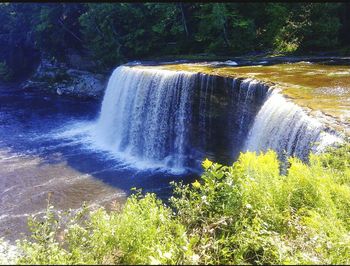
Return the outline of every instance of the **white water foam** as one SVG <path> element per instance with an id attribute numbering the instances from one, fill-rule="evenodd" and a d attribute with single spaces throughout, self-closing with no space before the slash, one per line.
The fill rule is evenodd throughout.
<path id="1" fill-rule="evenodd" d="M 322 151 L 326 147 L 342 140 L 337 136 L 326 132 L 324 125 L 315 119 L 307 115 L 302 108 L 288 100 L 280 93 L 278 89 L 270 89 L 268 97 L 255 119 L 246 141 L 246 145 L 245 150 L 258 152 L 272 149 L 276 151 L 280 154 L 284 153 L 288 156 L 295 156 L 307 160 L 310 151 L 317 153 Z"/>
<path id="2" fill-rule="evenodd" d="M 158 170 L 174 174 L 182 174 L 186 172 L 186 169 L 182 168 L 168 167 L 165 163 L 148 160 L 141 160 L 137 156 L 133 156 L 120 151 L 116 151 L 113 147 L 106 145 L 98 136 L 97 131 L 98 121 L 77 121 L 68 123 L 51 134 L 49 138 L 70 140 L 62 146 L 69 146 L 73 144 L 82 144 L 82 149 L 94 152 L 101 152 L 108 159 L 113 159 L 118 162 L 115 167 L 120 170 L 123 169 L 148 170 Z"/>

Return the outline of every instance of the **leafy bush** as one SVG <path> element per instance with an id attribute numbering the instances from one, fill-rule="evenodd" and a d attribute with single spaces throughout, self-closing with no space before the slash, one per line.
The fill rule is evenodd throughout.
<path id="1" fill-rule="evenodd" d="M 75 215 L 65 215 L 59 218 L 52 207 L 48 208 L 46 216 L 41 220 L 35 217 L 30 220 L 32 235 L 30 240 L 21 240 L 18 246 L 24 251 L 17 263 L 38 264 L 102 263 L 143 264 L 181 264 L 185 263 L 218 264 L 349 264 L 350 242 L 350 197 L 348 157 L 349 146 L 345 145 L 338 150 L 320 156 L 312 155 L 308 166 L 297 159 L 290 158 L 290 167 L 286 175 L 280 175 L 279 162 L 275 152 L 269 150 L 266 154 L 245 153 L 231 166 L 224 166 L 207 160 L 203 162 L 204 172 L 199 181 L 186 185 L 179 183 L 174 185 L 174 195 L 170 200 L 170 207 L 165 206 L 153 193 L 143 196 L 139 193 L 131 196 L 121 210 L 108 213 L 103 209 L 92 212 L 84 208 Z"/>
<path id="2" fill-rule="evenodd" d="M 53 207 L 49 206 L 43 220 L 39 220 L 35 217 L 30 219 L 29 224 L 32 234 L 30 240 L 19 241 L 19 245 L 24 253 L 17 263 L 32 264 L 143 264 L 157 263 L 170 264 L 191 263 L 190 256 L 185 229 L 173 216 L 171 210 L 167 207 L 153 194 L 148 194 L 142 198 L 137 194 L 130 197 L 121 211 L 116 211 L 109 214 L 102 208 L 90 213 L 86 207 L 75 214 L 71 214 L 68 220 L 68 224 L 63 224 L 64 219 L 55 214 Z"/>
<path id="3" fill-rule="evenodd" d="M 345 184 L 350 185 L 350 145 L 346 143 L 345 143 L 336 149 L 332 148 L 329 148 L 327 152 L 320 155 L 319 156 L 320 159 L 324 167 L 328 168 L 337 173 L 334 177 L 339 177 L 339 178 L 338 182 L 343 183 L 347 183 Z"/>
<path id="4" fill-rule="evenodd" d="M 257 155 L 253 153 L 242 154 L 237 162 L 231 167 L 222 166 L 218 164 L 203 164 L 207 168 L 202 177 L 203 183 L 193 183 L 194 188 L 187 186 L 178 186 L 176 190 L 177 196 L 172 199 L 177 208 L 180 221 L 188 228 L 189 238 L 198 238 L 194 251 L 199 254 L 201 262 L 210 264 L 229 263 L 241 264 L 250 263 L 268 263 L 279 264 L 283 263 L 308 264 L 349 263 L 348 251 L 350 246 L 349 227 L 350 189 L 348 185 L 336 182 L 346 175 L 349 179 L 349 172 L 335 171 L 331 168 L 325 168 L 321 159 L 312 155 L 309 167 L 296 158 L 290 159 L 291 166 L 285 176 L 279 174 L 279 164 L 275 153 L 270 151 L 265 154 Z"/>

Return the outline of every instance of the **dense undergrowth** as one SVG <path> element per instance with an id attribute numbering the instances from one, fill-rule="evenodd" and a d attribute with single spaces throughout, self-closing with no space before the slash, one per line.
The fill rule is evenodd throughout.
<path id="1" fill-rule="evenodd" d="M 203 166 L 205 170 L 200 179 L 189 185 L 174 184 L 174 194 L 168 207 L 153 194 L 136 193 L 129 198 L 124 206 L 109 213 L 103 208 L 93 211 L 83 208 L 76 214 L 55 212 L 53 207 L 49 205 L 45 218 L 33 217 L 29 222 L 32 234 L 30 238 L 17 242 L 22 254 L 16 263 L 34 264 L 204 264 L 350 264 L 350 145 L 345 145 L 321 155 L 311 155 L 308 166 L 296 158 L 290 158 L 290 167 L 286 175 L 280 175 L 279 162 L 275 153 L 269 150 L 266 154 L 245 153 L 231 166 L 224 166 L 205 160 Z"/>

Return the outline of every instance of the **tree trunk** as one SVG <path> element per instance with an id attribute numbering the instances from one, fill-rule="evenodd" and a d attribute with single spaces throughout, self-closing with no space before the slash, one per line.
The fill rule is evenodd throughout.
<path id="1" fill-rule="evenodd" d="M 223 32 L 225 44 L 229 47 L 231 45 L 227 35 L 227 31 L 226 26 L 227 22 L 225 17 L 224 19 L 223 28 Z"/>
<path id="2" fill-rule="evenodd" d="M 187 24 L 185 15 L 183 7 L 183 3 L 179 3 L 180 10 L 181 10 L 182 18 L 182 22 L 187 38 L 189 35 Z"/>

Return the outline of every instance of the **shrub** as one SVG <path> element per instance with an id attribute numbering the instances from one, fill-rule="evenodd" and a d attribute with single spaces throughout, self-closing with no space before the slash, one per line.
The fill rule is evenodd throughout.
<path id="1" fill-rule="evenodd" d="M 312 155 L 308 165 L 295 158 L 290 158 L 290 167 L 285 175 L 280 174 L 279 162 L 275 152 L 269 150 L 266 154 L 245 153 L 231 166 L 225 166 L 205 160 L 203 164 L 204 172 L 200 179 L 191 184 L 174 183 L 174 194 L 170 199 L 170 207 L 166 206 L 153 194 L 142 195 L 138 193 L 130 197 L 120 211 L 107 212 L 102 208 L 92 212 L 84 208 L 72 217 L 66 215 L 60 218 L 53 208 L 49 207 L 43 221 L 34 216 L 29 222 L 32 233 L 32 239 L 19 241 L 19 247 L 24 251 L 18 262 L 29 264 L 86 264 L 112 263 L 131 264 L 182 264 L 186 263 L 219 264 L 349 264 L 350 240 L 350 205 L 349 168 L 343 152 L 348 152 L 349 146 L 345 145 L 339 149 L 320 156 Z"/>
<path id="2" fill-rule="evenodd" d="M 177 185 L 175 191 L 177 195 L 171 199 L 176 207 L 180 221 L 187 227 L 189 237 L 197 239 L 194 251 L 200 255 L 200 261 L 204 263 L 216 264 L 225 263 L 244 264 L 248 263 L 279 264 L 284 263 L 306 264 L 350 263 L 348 255 L 350 245 L 349 230 L 350 187 L 341 181 L 350 177 L 348 167 L 342 167 L 338 170 L 331 168 L 326 162 L 330 157 L 325 155 L 320 157 L 312 155 L 309 166 L 294 158 L 290 159 L 290 167 L 286 175 L 280 175 L 277 157 L 274 152 L 270 151 L 265 154 L 246 153 L 241 155 L 239 159 L 232 167 L 222 166 L 218 164 L 205 164 L 206 170 L 201 178 L 202 182 L 196 182 L 190 186 Z M 338 161 L 337 156 L 333 155 L 333 161 Z"/>
<path id="3" fill-rule="evenodd" d="M 186 251 L 188 243 L 186 236 L 185 228 L 174 218 L 171 210 L 167 207 L 153 194 L 148 194 L 142 198 L 137 194 L 130 197 L 121 211 L 115 211 L 109 214 L 102 208 L 91 212 L 85 207 L 75 214 L 66 212 L 65 217 L 54 211 L 53 207 L 49 206 L 43 219 L 32 217 L 29 221 L 29 226 L 32 233 L 30 240 L 21 240 L 18 244 L 23 251 L 22 256 L 17 263 L 32 264 L 147 264 L 153 263 L 170 264 L 190 263 L 190 254 Z M 64 220 L 69 220 L 65 225 Z"/>

